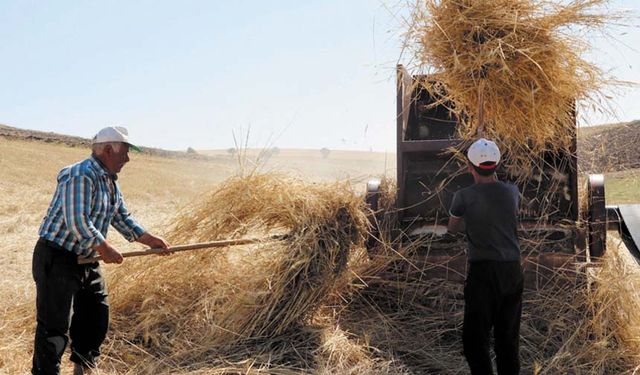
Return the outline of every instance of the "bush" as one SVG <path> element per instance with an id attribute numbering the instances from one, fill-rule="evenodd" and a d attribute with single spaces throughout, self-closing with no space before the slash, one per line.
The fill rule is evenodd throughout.
<path id="1" fill-rule="evenodd" d="M 331 151 L 327 148 L 325 147 L 321 149 L 320 152 L 321 153 L 323 158 L 327 158 L 329 155 Z"/>

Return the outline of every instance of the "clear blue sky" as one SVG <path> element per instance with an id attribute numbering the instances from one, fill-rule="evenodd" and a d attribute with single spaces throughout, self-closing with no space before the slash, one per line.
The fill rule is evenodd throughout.
<path id="1" fill-rule="evenodd" d="M 397 1 L 372 0 L 176 1 L 146 0 L 127 1 L 33 0 L 0 0 L 0 123 L 18 127 L 90 137 L 102 126 L 116 124 L 128 127 L 134 140 L 141 145 L 171 149 L 206 149 L 227 148 L 233 145 L 232 131 L 245 132 L 250 127 L 250 147 L 358 149 L 395 151 L 395 66 L 400 54 L 400 22 L 387 5 Z M 640 82 L 640 30 L 636 27 L 613 31 L 616 41 L 594 36 L 593 41 L 598 50 L 591 56 L 606 70 L 625 80 Z M 594 123 L 640 119 L 640 91 L 635 88 L 618 94 L 615 100 L 618 118 L 594 118 Z M 631 9 L 640 15 L 640 0 L 618 0 L 613 2 L 615 8 Z"/>

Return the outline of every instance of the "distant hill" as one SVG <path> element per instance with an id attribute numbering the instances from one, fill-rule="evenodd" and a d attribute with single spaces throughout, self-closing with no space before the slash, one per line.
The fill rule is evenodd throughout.
<path id="1" fill-rule="evenodd" d="M 91 140 L 86 138 L 55 133 L 32 130 L 22 129 L 0 124 L 0 137 L 11 139 L 28 140 L 49 143 L 62 144 L 72 147 L 87 148 L 91 148 Z M 201 155 L 192 152 L 172 151 L 155 148 L 140 146 L 142 152 L 150 155 L 168 157 L 175 157 L 201 159 L 211 159 L 211 156 Z"/>
<path id="2" fill-rule="evenodd" d="M 0 124 L 0 136 L 9 139 L 18 139 L 38 141 L 49 143 L 58 143 L 67 145 L 73 147 L 90 147 L 90 140 L 84 138 L 59 134 L 58 133 L 37 131 L 33 130 L 22 129 Z"/>
<path id="3" fill-rule="evenodd" d="M 580 158 L 580 170 L 587 173 L 614 172 L 640 168 L 640 154 L 639 150 L 640 142 L 640 120 L 636 120 L 631 122 L 590 127 L 586 127 L 579 129 L 578 136 L 578 154 Z"/>

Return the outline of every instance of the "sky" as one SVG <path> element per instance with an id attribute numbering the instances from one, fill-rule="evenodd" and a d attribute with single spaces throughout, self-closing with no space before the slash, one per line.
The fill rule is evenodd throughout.
<path id="1" fill-rule="evenodd" d="M 247 138 L 249 147 L 262 147 L 395 151 L 395 66 L 401 59 L 402 12 L 397 6 L 398 0 L 274 0 L 270 1 L 122 0 L 89 1 L 73 0 L 0 0 L 0 123 L 21 128 L 54 132 L 90 138 L 103 126 L 118 125 L 128 127 L 132 142 L 145 146 L 177 150 L 193 149 L 226 149 Z M 595 49 L 586 57 L 620 80 L 640 82 L 640 31 L 638 19 L 631 19 L 628 27 L 611 29 L 608 38 L 596 33 L 588 36 Z M 589 115 L 589 123 L 594 124 L 640 119 L 640 90 L 635 87 L 613 93 L 612 105 L 618 114 L 614 117 Z M 623 9 L 640 16 L 640 0 L 612 0 L 612 9 Z"/>

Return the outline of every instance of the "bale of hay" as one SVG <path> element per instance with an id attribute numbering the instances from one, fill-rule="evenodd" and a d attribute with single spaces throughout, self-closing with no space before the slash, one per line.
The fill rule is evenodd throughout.
<path id="1" fill-rule="evenodd" d="M 180 243 L 283 233 L 288 237 L 240 248 L 193 252 L 129 262 L 111 271 L 110 280 L 114 322 L 112 331 L 115 336 L 112 342 L 120 361 L 144 363 L 142 368 L 162 357 L 162 370 L 203 362 L 218 366 L 225 361 L 242 361 L 250 353 L 258 363 L 285 364 L 294 368 L 304 368 L 312 355 L 308 353 L 288 358 L 292 352 L 285 349 L 297 342 L 302 353 L 308 339 L 313 341 L 314 335 L 304 331 L 305 322 L 332 293 L 338 281 L 340 285 L 349 284 L 342 279 L 352 249 L 362 246 L 367 225 L 363 209 L 363 200 L 352 192 L 346 184 L 316 185 L 274 174 L 253 174 L 246 177 L 230 179 L 178 215 L 174 227 L 168 236 L 172 243 Z"/>
<path id="2" fill-rule="evenodd" d="M 413 12 L 407 35 L 407 47 L 415 58 L 413 69 L 418 73 L 433 73 L 431 79 L 420 82 L 437 101 L 436 105 L 448 105 L 461 121 L 460 136 L 466 141 L 482 135 L 499 141 L 508 152 L 506 164 L 528 171 L 531 157 L 538 158 L 543 151 L 570 153 L 575 132 L 576 100 L 602 110 L 608 110 L 603 92 L 606 83 L 613 83 L 599 68 L 581 57 L 590 46 L 584 37 L 619 16 L 604 7 L 609 0 L 575 0 L 564 2 L 541 0 L 420 0 Z"/>

